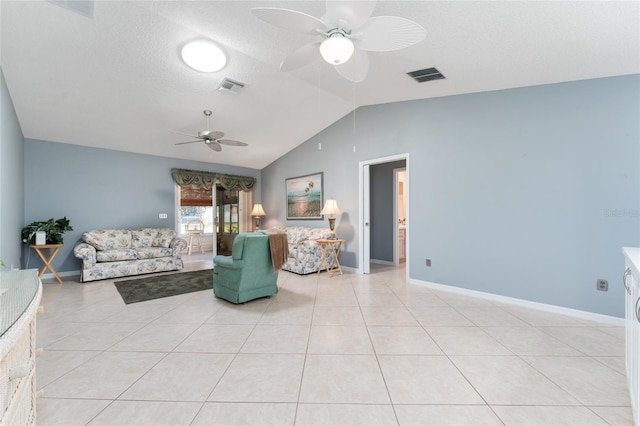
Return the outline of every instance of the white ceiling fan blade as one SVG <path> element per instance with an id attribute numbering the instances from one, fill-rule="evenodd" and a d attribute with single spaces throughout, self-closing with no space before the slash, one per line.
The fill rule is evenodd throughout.
<path id="1" fill-rule="evenodd" d="M 241 147 L 248 146 L 248 144 L 240 141 L 225 139 L 221 139 L 216 141 L 217 143 L 230 146 L 236 146 Z"/>
<path id="2" fill-rule="evenodd" d="M 369 68 L 369 60 L 367 52 L 359 49 L 355 49 L 353 54 L 347 62 L 339 65 L 334 65 L 337 72 L 344 78 L 353 82 L 360 82 L 365 79 Z"/>
<path id="3" fill-rule="evenodd" d="M 194 135 L 183 133 L 172 131 L 171 132 L 171 133 L 178 134 L 178 135 L 187 136 L 193 138 L 197 138 L 200 136 Z"/>
<path id="4" fill-rule="evenodd" d="M 222 147 L 219 143 L 212 141 L 205 141 L 206 145 L 211 149 L 214 151 L 218 152 L 222 151 Z"/>
<path id="5" fill-rule="evenodd" d="M 367 19 L 371 16 L 376 4 L 376 1 L 335 1 L 327 0 L 326 13 L 323 20 L 332 24 L 337 24 L 341 21 L 346 21 L 346 27 L 351 30 L 357 29 L 366 23 Z"/>
<path id="6" fill-rule="evenodd" d="M 267 7 L 252 8 L 251 13 L 258 18 L 266 22 L 275 26 L 300 33 L 311 34 L 318 34 L 317 29 L 326 31 L 326 24 L 321 20 L 313 16 L 297 11 L 287 9 Z"/>
<path id="7" fill-rule="evenodd" d="M 364 26 L 358 30 L 359 35 L 354 34 L 352 40 L 355 46 L 368 51 L 376 51 L 380 52 L 398 50 L 420 42 L 426 37 L 426 30 L 421 26 L 415 22 L 404 18 L 393 16 L 381 16 L 370 18 Z"/>
<path id="8" fill-rule="evenodd" d="M 193 140 L 195 141 L 190 141 L 175 143 L 175 145 L 181 145 L 193 143 L 197 142 L 201 142 L 203 140 Z"/>
<path id="9" fill-rule="evenodd" d="M 319 47 L 322 42 L 314 42 L 302 46 L 284 60 L 280 66 L 280 70 L 286 72 L 294 70 L 313 62 L 320 57 Z"/>

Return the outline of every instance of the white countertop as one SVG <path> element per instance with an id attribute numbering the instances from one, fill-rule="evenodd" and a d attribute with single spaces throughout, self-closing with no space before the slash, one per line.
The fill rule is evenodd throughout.
<path id="1" fill-rule="evenodd" d="M 40 282 L 37 269 L 30 269 L 26 270 L 0 271 L 0 337 L 5 334 L 30 305 L 37 293 Z"/>

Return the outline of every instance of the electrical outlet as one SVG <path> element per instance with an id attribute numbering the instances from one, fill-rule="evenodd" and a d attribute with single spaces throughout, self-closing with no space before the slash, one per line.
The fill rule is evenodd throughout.
<path id="1" fill-rule="evenodd" d="M 598 279 L 597 282 L 597 290 L 602 291 L 608 291 L 608 281 L 604 279 Z"/>
<path id="2" fill-rule="evenodd" d="M 164 213 L 160 213 L 159 216 L 160 219 L 166 219 L 168 218 L 168 214 Z"/>
<path id="3" fill-rule="evenodd" d="M 425 263 L 427 267 L 431 267 L 432 265 L 431 259 L 427 258 L 425 262 Z"/>

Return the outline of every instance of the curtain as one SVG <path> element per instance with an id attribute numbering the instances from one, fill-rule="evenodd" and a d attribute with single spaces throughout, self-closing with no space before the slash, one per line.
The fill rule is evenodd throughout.
<path id="1" fill-rule="evenodd" d="M 220 185 L 227 190 L 246 191 L 250 191 L 256 183 L 256 178 L 245 176 L 231 175 L 219 173 L 174 168 L 170 170 L 174 180 L 180 187 L 190 187 L 194 189 L 202 189 L 211 190 L 216 183 Z"/>

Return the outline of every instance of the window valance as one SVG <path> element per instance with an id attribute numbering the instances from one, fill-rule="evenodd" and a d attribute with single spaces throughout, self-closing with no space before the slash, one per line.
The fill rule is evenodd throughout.
<path id="1" fill-rule="evenodd" d="M 190 187 L 194 189 L 204 188 L 210 190 L 217 184 L 221 185 L 225 190 L 250 191 L 256 183 L 256 178 L 247 176 L 230 175 L 219 173 L 174 168 L 170 170 L 174 180 L 180 187 Z"/>

